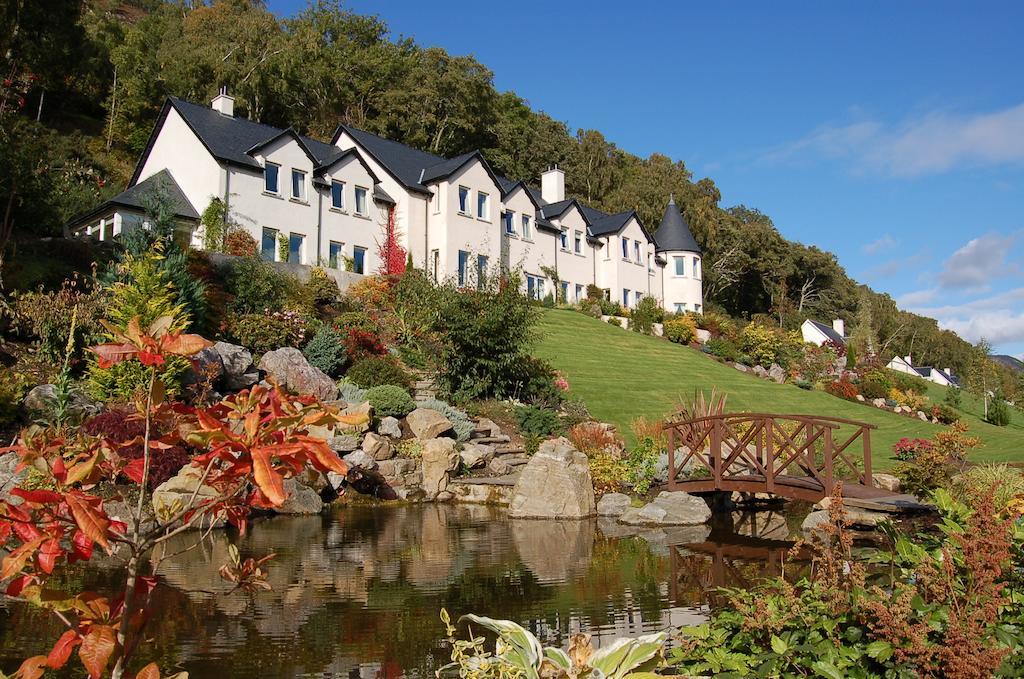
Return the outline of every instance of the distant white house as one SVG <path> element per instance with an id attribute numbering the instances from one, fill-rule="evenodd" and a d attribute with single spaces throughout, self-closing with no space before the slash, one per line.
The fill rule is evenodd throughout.
<path id="1" fill-rule="evenodd" d="M 655 240 L 633 209 L 610 215 L 566 196 L 564 172 L 554 166 L 540 177 L 540 187 L 495 174 L 480 150 L 447 159 L 341 124 L 330 143 L 235 116 L 233 99 L 224 90 L 207 106 L 169 97 L 125 192 L 70 223 L 72 234 L 109 240 L 142 218 L 145 194 L 158 189 L 167 193 L 176 204 L 181 238 L 199 249 L 204 244 L 200 215 L 214 198 L 225 203 L 228 223 L 253 235 L 264 259 L 348 269 L 359 274 L 372 274 L 381 266 L 377 252 L 384 225 L 393 220 L 402 243 L 417 265 L 437 280 L 450 278 L 467 286 L 488 270 L 521 270 L 524 293 L 539 299 L 551 293 L 572 304 L 586 297 L 588 285 L 601 289 L 605 297 L 633 309 L 642 298 L 653 297 L 668 311 L 703 312 L 701 251 L 676 203 L 670 200 Z"/>
<path id="2" fill-rule="evenodd" d="M 912 357 L 909 355 L 904 357 L 897 356 L 893 357 L 887 365 L 888 368 L 899 372 L 916 376 L 930 381 L 943 386 L 947 386 L 960 387 L 959 379 L 953 373 L 951 368 L 940 369 L 927 366 L 914 366 L 912 362 Z"/>
<path id="3" fill-rule="evenodd" d="M 830 340 L 841 346 L 846 347 L 845 326 L 843 319 L 834 319 L 831 326 L 807 318 L 801 326 L 801 332 L 804 342 L 821 346 Z"/>

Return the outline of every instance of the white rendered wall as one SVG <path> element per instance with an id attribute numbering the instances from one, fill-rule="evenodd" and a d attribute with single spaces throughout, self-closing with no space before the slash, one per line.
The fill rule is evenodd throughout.
<path id="1" fill-rule="evenodd" d="M 223 197 L 224 170 L 218 161 L 213 158 L 175 109 L 171 108 L 138 177 L 138 183 L 166 168 L 172 175 L 184 194 L 200 215 L 213 197 Z"/>
<path id="2" fill-rule="evenodd" d="M 703 311 L 702 283 L 703 267 L 702 259 L 697 253 L 682 251 L 669 251 L 661 254 L 667 261 L 662 273 L 663 285 L 663 307 L 666 311 L 675 312 L 677 303 L 684 303 L 686 312 Z M 676 275 L 675 257 L 684 257 L 684 275 L 680 276 Z M 700 276 L 694 276 L 694 258 L 700 263 Z"/>
<path id="3" fill-rule="evenodd" d="M 555 267 L 557 241 L 556 236 L 546 231 L 539 231 L 536 224 L 536 207 L 521 186 L 506 197 L 503 209 L 513 211 L 513 223 L 517 232 L 507 238 L 509 269 L 522 271 L 523 276 L 522 286 L 525 291 L 526 282 L 525 275 L 544 277 L 543 267 Z M 530 232 L 528 238 L 524 238 L 522 231 L 522 217 L 525 213 L 530 219 Z M 503 233 L 504 225 L 499 223 L 499 230 Z M 552 291 L 549 286 L 545 291 Z"/>
<path id="4" fill-rule="evenodd" d="M 557 257 L 556 266 L 560 280 L 569 283 L 565 302 L 574 303 L 586 297 L 586 286 L 594 282 L 594 249 L 587 243 L 586 236 L 587 228 L 585 220 L 579 210 L 574 206 L 560 217 L 551 221 L 557 227 L 567 229 L 567 246 L 564 250 L 559 246 L 556 251 Z M 581 239 L 581 254 L 576 254 L 574 238 L 578 232 Z M 581 293 L 577 295 L 577 285 L 582 286 Z M 551 236 L 558 241 L 559 236 Z"/>
<path id="5" fill-rule="evenodd" d="M 431 225 L 430 242 L 431 248 L 440 250 L 438 278 L 442 280 L 458 275 L 459 250 L 470 253 L 469 271 L 476 272 L 477 255 L 488 257 L 488 266 L 491 271 L 497 270 L 501 260 L 500 214 L 502 206 L 500 189 L 494 182 L 480 161 L 474 160 L 439 185 L 443 187 L 442 194 L 441 211 L 438 216 L 438 229 Z M 459 186 L 469 189 L 467 213 L 461 214 L 459 208 Z M 484 217 L 477 217 L 477 197 L 480 192 L 486 193 L 488 198 Z"/>

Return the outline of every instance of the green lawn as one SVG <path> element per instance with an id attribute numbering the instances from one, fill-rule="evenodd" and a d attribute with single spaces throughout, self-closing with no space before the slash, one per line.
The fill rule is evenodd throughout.
<path id="1" fill-rule="evenodd" d="M 820 415 L 858 420 L 875 424 L 879 428 L 871 433 L 876 469 L 889 468 L 892 444 L 902 437 L 931 437 L 941 427 L 833 397 L 825 393 L 806 391 L 792 385 L 780 385 L 745 374 L 689 348 L 614 327 L 573 311 L 554 310 L 545 312 L 542 323 L 542 337 L 535 354 L 546 359 L 569 378 L 572 395 L 584 399 L 593 417 L 616 424 L 628 438 L 631 419 L 641 416 L 660 419 L 679 401 L 690 399 L 698 388 L 710 392 L 712 387 L 728 395 L 727 410 Z M 964 394 L 964 405 L 972 433 L 985 443 L 972 458 L 977 461 L 1024 461 L 1024 418 L 1016 412 L 1012 426 L 998 429 L 979 420 L 980 404 Z M 936 385 L 930 397 L 941 401 L 945 391 Z"/>

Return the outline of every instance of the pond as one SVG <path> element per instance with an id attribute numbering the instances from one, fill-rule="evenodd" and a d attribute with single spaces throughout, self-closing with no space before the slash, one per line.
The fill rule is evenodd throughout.
<path id="1" fill-rule="evenodd" d="M 157 659 L 164 671 L 185 669 L 192 679 L 326 677 L 429 676 L 448 659 L 448 650 L 438 641 L 443 631 L 438 615 L 443 606 L 455 616 L 467 612 L 512 619 L 531 628 L 546 644 L 563 645 L 571 634 L 584 630 L 598 642 L 702 621 L 718 586 L 744 586 L 761 574 L 777 573 L 799 512 L 719 515 L 712 526 L 627 530 L 610 520 L 550 521 L 510 520 L 501 508 L 469 505 L 419 505 L 415 506 L 345 506 L 315 517 L 280 517 L 255 521 L 246 537 L 222 533 L 161 567 L 162 583 L 156 591 L 145 659 Z M 7 603 L 0 610 L 0 664 L 11 672 L 24 657 L 47 652 L 60 631 L 48 615 L 24 605 Z M 268 565 L 272 591 L 251 595 L 227 592 L 231 587 L 218 577 L 218 567 L 227 561 L 227 541 L 236 542 L 243 557 L 278 553 Z M 100 587 L 113 573 L 94 566 L 70 575 L 78 586 Z"/>

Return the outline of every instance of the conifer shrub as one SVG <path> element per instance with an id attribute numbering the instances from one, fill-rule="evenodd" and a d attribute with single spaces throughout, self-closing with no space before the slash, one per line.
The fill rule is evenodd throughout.
<path id="1" fill-rule="evenodd" d="M 1010 414 L 1008 405 L 1001 391 L 997 391 L 989 404 L 987 414 L 985 421 L 995 426 L 1004 427 L 1010 423 Z"/>
<path id="2" fill-rule="evenodd" d="M 227 263 L 224 277 L 226 290 L 232 296 L 228 309 L 237 314 L 257 313 L 285 308 L 289 295 L 289 290 L 297 284 L 294 279 L 256 256 L 252 256 Z"/>
<path id="3" fill-rule="evenodd" d="M 378 386 L 387 385 L 395 385 L 407 390 L 411 389 L 413 382 L 411 375 L 392 357 L 388 355 L 381 356 L 369 356 L 354 363 L 346 374 L 346 378 L 357 386 L 367 389 Z"/>
<path id="4" fill-rule="evenodd" d="M 394 385 L 380 385 L 368 389 L 365 396 L 373 408 L 374 414 L 378 417 L 389 417 L 401 418 L 406 416 L 416 408 L 416 403 L 404 388 Z"/>
<path id="5" fill-rule="evenodd" d="M 654 297 L 643 297 L 637 304 L 630 315 L 629 322 L 630 329 L 636 332 L 648 335 L 653 334 L 653 327 L 654 323 L 661 322 L 664 317 L 664 312 Z"/>
<path id="6" fill-rule="evenodd" d="M 247 348 L 256 355 L 284 347 L 300 347 L 305 345 L 310 334 L 310 321 L 301 313 L 290 311 L 280 311 L 271 313 L 248 313 L 229 317 L 227 325 L 227 333 L 233 341 Z"/>
<path id="7" fill-rule="evenodd" d="M 341 374 L 348 360 L 345 345 L 345 337 L 329 324 L 323 324 L 316 332 L 303 350 L 303 354 L 309 363 L 331 377 L 336 377 Z"/>
<path id="8" fill-rule="evenodd" d="M 520 431 L 524 436 L 529 435 L 541 438 L 548 437 L 561 430 L 561 423 L 557 413 L 551 410 L 530 405 L 516 407 L 515 415 Z"/>

